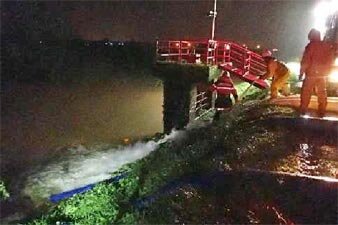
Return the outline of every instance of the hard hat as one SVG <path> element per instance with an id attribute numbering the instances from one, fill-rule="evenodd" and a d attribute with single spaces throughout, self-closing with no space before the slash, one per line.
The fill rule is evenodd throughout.
<path id="1" fill-rule="evenodd" d="M 271 57 L 272 56 L 272 52 L 269 50 L 267 49 L 262 52 L 262 57 Z"/>
<path id="2" fill-rule="evenodd" d="M 308 35 L 308 39 L 311 41 L 319 41 L 321 40 L 321 36 L 320 31 L 317 30 L 313 28 L 314 29 L 311 29 Z"/>

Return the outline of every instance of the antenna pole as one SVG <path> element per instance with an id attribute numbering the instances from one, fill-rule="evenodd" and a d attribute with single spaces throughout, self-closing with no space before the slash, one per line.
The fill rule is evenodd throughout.
<path id="1" fill-rule="evenodd" d="M 211 40 L 214 40 L 215 34 L 215 25 L 217 13 L 216 9 L 217 5 L 217 0 L 214 0 L 214 8 L 212 12 L 213 17 L 212 28 Z"/>

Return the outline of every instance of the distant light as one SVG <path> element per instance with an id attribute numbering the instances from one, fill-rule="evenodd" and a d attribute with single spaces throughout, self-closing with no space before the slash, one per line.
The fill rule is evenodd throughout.
<path id="1" fill-rule="evenodd" d="M 262 47 L 259 45 L 257 45 L 256 48 L 259 49 Z"/>
<path id="2" fill-rule="evenodd" d="M 177 46 L 175 47 L 179 47 L 179 43 L 174 44 Z"/>
<path id="3" fill-rule="evenodd" d="M 287 65 L 286 66 L 290 69 L 291 73 L 298 74 L 299 74 L 300 70 L 300 63 L 298 62 L 289 62 L 285 64 Z"/>
<path id="4" fill-rule="evenodd" d="M 215 12 L 211 10 L 210 9 L 208 16 L 210 17 L 218 14 L 216 13 L 218 12 Z"/>
<path id="5" fill-rule="evenodd" d="M 230 50 L 230 45 L 228 44 L 226 44 L 225 47 L 226 50 Z"/>
<path id="6" fill-rule="evenodd" d="M 335 70 L 330 73 L 328 78 L 329 82 L 336 83 L 338 83 L 338 70 Z"/>
<path id="7" fill-rule="evenodd" d="M 187 44 L 188 47 L 191 47 L 191 43 L 189 41 Z"/>
<path id="8" fill-rule="evenodd" d="M 303 84 L 303 81 L 297 81 L 296 83 L 296 87 L 299 88 L 301 88 Z"/>
<path id="9" fill-rule="evenodd" d="M 277 52 L 279 50 L 277 48 L 273 48 L 272 50 L 273 52 Z"/>
<path id="10" fill-rule="evenodd" d="M 39 43 L 42 44 L 42 41 L 40 39 Z"/>
<path id="11" fill-rule="evenodd" d="M 247 45 L 245 44 L 241 45 L 244 47 L 247 47 Z"/>
<path id="12" fill-rule="evenodd" d="M 305 119 L 309 119 L 311 117 L 308 115 L 302 115 L 301 117 Z"/>

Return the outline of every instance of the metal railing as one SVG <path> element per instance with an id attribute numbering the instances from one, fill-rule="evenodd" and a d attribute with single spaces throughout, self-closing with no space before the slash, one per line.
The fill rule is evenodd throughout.
<path id="1" fill-rule="evenodd" d="M 194 115 L 194 120 L 198 120 L 213 109 L 214 108 L 210 107 L 208 109 L 209 104 L 208 100 L 209 100 L 207 96 L 206 97 L 206 92 L 199 92 L 201 93 L 197 94 L 192 102 L 190 110 L 190 115 Z"/>
<path id="2" fill-rule="evenodd" d="M 196 41 L 184 40 L 159 40 L 157 43 L 157 61 L 167 62 L 186 63 L 199 64 L 214 65 L 227 64 L 230 70 L 243 76 L 247 74 L 251 74 L 255 75 L 263 73 L 266 71 L 266 64 L 260 55 L 243 46 L 231 41 L 223 40 L 202 40 Z"/>

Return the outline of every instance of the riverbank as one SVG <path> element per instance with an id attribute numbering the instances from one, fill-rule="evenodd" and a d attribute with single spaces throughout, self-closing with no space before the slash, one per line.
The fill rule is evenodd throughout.
<path id="1" fill-rule="evenodd" d="M 22 199 L 23 184 L 29 179 L 33 172 L 62 161 L 66 164 L 71 164 L 68 159 L 72 157 L 79 158 L 88 153 L 94 154 L 103 149 L 118 149 L 122 145 L 128 145 L 149 136 L 162 132 L 163 128 L 162 114 L 163 94 L 161 82 L 145 71 L 134 71 L 118 70 L 111 65 L 102 63 L 92 68 L 87 67 L 73 69 L 76 71 L 68 71 L 69 76 L 79 77 L 77 73 L 81 73 L 88 78 L 72 82 L 59 84 L 38 82 L 30 83 L 14 83 L 1 90 L 1 150 L 0 154 L 1 166 L 1 174 L 0 179 L 4 181 L 7 190 L 11 194 L 14 208 L 21 204 L 16 202 L 18 198 Z M 1 217 L 7 216 L 7 204 L 1 206 Z M 29 204 L 21 207 L 31 208 L 29 200 L 25 199 Z M 56 172 L 62 170 L 55 168 Z"/>
<path id="2" fill-rule="evenodd" d="M 123 167 L 116 175 L 127 171 L 128 175 L 117 183 L 103 184 L 97 185 L 93 190 L 81 195 L 77 195 L 50 208 L 40 219 L 34 220 L 33 224 L 52 224 L 58 221 L 83 224 L 142 223 L 175 223 L 179 222 L 196 223 L 203 221 L 207 223 L 214 223 L 221 214 L 213 215 L 207 220 L 200 220 L 205 208 L 198 204 L 181 200 L 173 201 L 181 192 L 186 198 L 199 199 L 205 203 L 216 196 L 210 192 L 204 196 L 193 194 L 199 192 L 198 187 L 191 186 L 188 192 L 185 186 L 176 186 L 166 195 L 157 195 L 168 183 L 183 177 L 208 173 L 214 171 L 222 171 L 230 173 L 244 170 L 253 170 L 269 172 L 283 172 L 306 180 L 316 177 L 332 178 L 333 190 L 337 190 L 337 170 L 338 166 L 337 151 L 337 136 L 329 130 L 319 130 L 309 128 L 297 123 L 284 124 L 280 122 L 281 118 L 288 118 L 293 122 L 296 115 L 294 110 L 286 107 L 272 106 L 265 102 L 255 101 L 245 103 L 235 106 L 231 112 L 223 116 L 219 122 L 203 127 L 185 130 L 175 139 L 162 144 L 147 157 Z M 294 215 L 298 213 L 312 214 L 297 207 L 295 193 L 289 189 L 287 202 L 275 202 L 272 206 L 268 201 L 272 198 L 264 198 L 251 209 L 248 200 L 242 198 L 243 207 L 229 208 L 233 213 L 224 221 L 230 223 L 249 223 L 251 218 L 268 223 L 273 223 L 277 221 L 279 215 L 287 221 L 297 223 L 308 222 Z M 319 217 L 313 223 L 320 222 L 320 218 L 329 218 L 325 222 L 336 219 L 331 210 L 325 210 L 325 206 L 320 210 L 324 217 Z M 145 201 L 146 205 L 139 208 L 134 203 L 141 199 L 149 199 L 148 196 L 158 196 Z M 317 196 L 309 196 L 300 200 L 304 204 L 311 202 Z M 264 195 L 275 192 L 261 188 L 257 193 Z M 227 199 L 231 202 L 239 195 L 235 190 Z M 295 206 L 292 210 L 284 211 L 283 203 Z M 224 202 L 217 205 L 218 209 L 224 209 Z M 276 185 L 270 180 L 262 185 Z M 268 205 L 271 210 L 258 211 Z M 246 179 L 245 174 L 238 177 Z M 321 136 L 316 135 L 320 131 Z M 227 190 L 224 185 L 223 191 Z"/>

